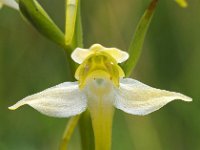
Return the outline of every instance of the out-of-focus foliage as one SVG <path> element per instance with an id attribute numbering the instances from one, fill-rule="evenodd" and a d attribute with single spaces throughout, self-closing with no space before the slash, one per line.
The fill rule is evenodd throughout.
<path id="1" fill-rule="evenodd" d="M 141 57 L 133 74 L 133 77 L 153 86 L 169 90 L 178 91 L 188 95 L 194 99 L 193 103 L 173 102 L 162 109 L 150 115 L 143 117 L 128 115 L 120 111 L 116 111 L 113 130 L 113 150 L 170 150 L 199 150 L 200 130 L 200 101 L 200 97 L 199 93 L 200 85 L 200 59 L 200 45 L 199 41 L 200 37 L 200 19 L 198 16 L 200 12 L 199 0 L 190 1 L 188 8 L 182 9 L 171 1 L 160 1 L 152 22 L 146 39 Z M 0 12 L 0 114 L 0 150 L 8 150 L 12 149 L 17 150 L 53 150 L 57 149 L 67 119 L 49 118 L 38 113 L 27 106 L 14 112 L 8 110 L 7 107 L 25 96 L 42 90 L 46 88 L 67 80 L 69 75 L 68 68 L 63 50 L 40 35 L 31 26 L 26 24 L 18 13 L 11 9 L 4 7 Z M 122 1 L 110 0 L 82 0 L 83 26 L 85 47 L 89 47 L 92 43 L 100 43 L 108 47 L 112 46 L 127 50 L 134 30 L 138 21 L 149 2 L 144 0 L 126 0 Z M 41 2 L 43 6 L 58 25 L 64 32 L 64 0 L 59 1 L 53 0 L 51 1 L 45 0 Z M 69 148 L 79 150 L 80 146 L 80 141 L 78 132 L 76 130 Z"/>

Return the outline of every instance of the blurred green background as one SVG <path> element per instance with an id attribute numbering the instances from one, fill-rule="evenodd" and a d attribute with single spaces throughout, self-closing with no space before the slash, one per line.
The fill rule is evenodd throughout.
<path id="1" fill-rule="evenodd" d="M 200 0 L 195 0 L 189 1 L 189 7 L 185 9 L 180 8 L 173 0 L 160 1 L 146 38 L 142 54 L 140 59 L 132 75 L 135 78 L 145 83 L 158 88 L 181 92 L 193 98 L 193 103 L 188 103 L 175 101 L 162 108 L 162 109 L 144 117 L 129 115 L 117 110 L 114 118 L 113 135 L 113 150 L 200 150 L 200 144 L 200 60 Z M 0 12 L 0 150 L 54 150 L 58 148 L 59 142 L 68 119 L 51 118 L 44 116 L 27 106 L 13 112 L 6 108 L 26 96 L 67 80 L 69 74 L 64 52 L 61 48 L 56 45 L 42 36 L 29 24 L 24 21 L 18 12 L 5 6 Z M 92 43 L 99 43 L 108 47 L 117 47 L 126 51 L 138 21 L 150 1 L 148 0 L 82 0 L 82 13 L 85 47 L 89 47 Z M 64 0 L 39 0 L 39 1 L 62 30 L 64 29 Z M 77 128 L 70 143 L 70 150 L 80 150 L 80 142 L 78 130 Z"/>

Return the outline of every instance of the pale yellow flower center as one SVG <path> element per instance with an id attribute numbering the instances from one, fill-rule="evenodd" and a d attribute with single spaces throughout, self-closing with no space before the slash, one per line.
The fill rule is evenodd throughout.
<path id="1" fill-rule="evenodd" d="M 119 85 L 119 79 L 123 77 L 124 77 L 124 73 L 120 66 L 119 66 L 114 58 L 104 51 L 95 51 L 94 53 L 88 56 L 78 68 L 76 71 L 75 76 L 75 78 L 79 81 L 79 85 L 80 89 L 84 88 L 84 87 L 88 81 L 92 79 L 93 80 L 102 79 L 111 80 L 114 86 L 118 87 Z"/>

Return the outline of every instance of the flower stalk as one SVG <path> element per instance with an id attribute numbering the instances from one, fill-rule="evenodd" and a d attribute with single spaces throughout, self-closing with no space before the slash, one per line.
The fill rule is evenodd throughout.
<path id="1" fill-rule="evenodd" d="M 75 116 L 71 118 L 70 119 L 68 122 L 65 130 L 61 141 L 59 150 L 67 150 L 68 148 L 68 144 L 71 137 L 78 122 L 80 117 L 80 115 L 76 115 L 78 116 Z"/>
<path id="2" fill-rule="evenodd" d="M 82 113 L 79 121 L 79 130 L 81 138 L 81 144 L 82 150 L 93 150 L 95 149 L 94 142 L 94 135 L 92 125 L 91 118 L 90 114 L 88 110 L 86 110 L 86 111 Z"/>
<path id="3" fill-rule="evenodd" d="M 66 14 L 65 27 L 65 46 L 66 44 L 65 50 L 67 53 L 67 60 L 69 63 L 71 72 L 72 80 L 76 79 L 73 77 L 78 66 L 71 58 L 71 54 L 73 50 L 77 47 L 83 47 L 82 26 L 81 15 L 80 0 L 66 0 L 66 11 L 65 16 Z M 81 142 L 82 150 L 94 150 L 94 135 L 91 122 L 91 118 L 88 111 L 85 111 L 80 117 L 79 121 L 75 122 L 79 124 L 79 128 L 82 144 Z M 64 143 L 65 147 L 67 147 L 67 144 L 69 143 Z M 68 126 L 67 124 L 66 129 L 67 131 Z"/>

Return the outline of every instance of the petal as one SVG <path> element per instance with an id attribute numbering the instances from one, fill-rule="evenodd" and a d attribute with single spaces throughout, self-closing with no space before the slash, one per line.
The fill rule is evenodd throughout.
<path id="1" fill-rule="evenodd" d="M 77 48 L 72 52 L 71 57 L 76 63 L 80 64 L 92 53 L 87 49 Z"/>
<path id="2" fill-rule="evenodd" d="M 117 63 L 121 63 L 125 61 L 129 58 L 129 54 L 126 52 L 116 48 L 107 48 L 99 44 L 93 44 L 90 48 L 91 51 L 97 52 L 101 52 L 101 51 L 105 52 L 114 58 L 117 62 Z"/>
<path id="3" fill-rule="evenodd" d="M 93 44 L 89 49 L 77 48 L 72 52 L 71 58 L 76 62 L 79 64 L 81 64 L 88 56 L 92 54 L 96 53 L 100 52 L 98 53 L 104 52 L 108 54 L 114 58 L 117 62 L 117 63 L 121 63 L 125 61 L 129 58 L 129 54 L 127 52 L 120 50 L 116 48 L 108 48 L 101 46 L 103 45 L 97 44 Z"/>
<path id="4" fill-rule="evenodd" d="M 0 0 L 1 5 L 0 3 L 1 6 L 4 4 L 8 6 L 17 10 L 19 9 L 19 7 L 16 1 L 14 0 Z"/>
<path id="5" fill-rule="evenodd" d="M 27 97 L 21 100 L 14 105 L 10 107 L 9 108 L 9 109 L 14 110 L 23 105 L 27 104 L 29 105 L 43 114 L 54 117 L 67 117 L 76 115 L 82 113 L 86 108 L 86 98 L 84 94 L 79 90 L 77 82 L 66 82 L 50 88 L 43 91 Z"/>
<path id="6" fill-rule="evenodd" d="M 102 51 L 104 51 L 113 57 L 117 62 L 117 63 L 121 63 L 125 61 L 129 58 L 129 54 L 127 52 L 120 50 L 116 48 L 106 48 Z"/>
<path id="7" fill-rule="evenodd" d="M 192 99 L 191 98 L 179 93 L 162 90 L 154 88 L 153 88 L 138 81 L 133 79 L 128 78 L 126 79 L 122 79 L 120 84 L 120 88 L 115 91 L 116 97 L 114 104 L 117 108 L 122 110 L 128 113 L 138 115 L 145 115 L 150 113 L 159 109 L 168 103 L 176 99 L 180 99 L 184 101 L 192 101 Z"/>

